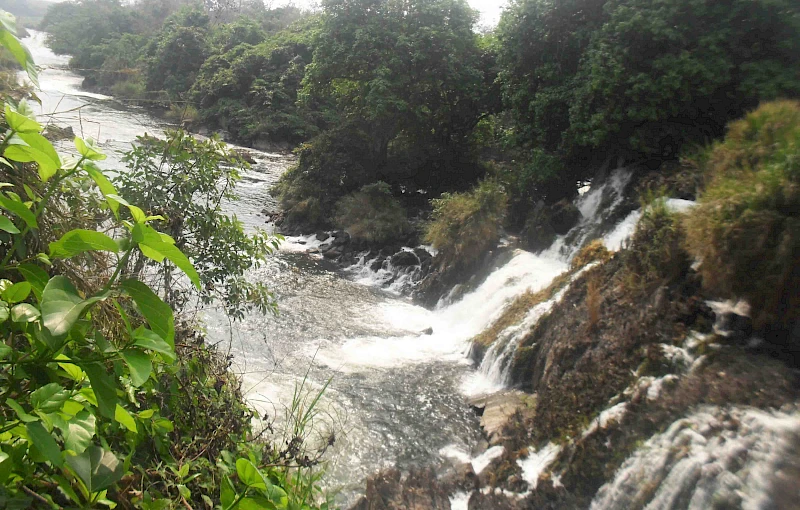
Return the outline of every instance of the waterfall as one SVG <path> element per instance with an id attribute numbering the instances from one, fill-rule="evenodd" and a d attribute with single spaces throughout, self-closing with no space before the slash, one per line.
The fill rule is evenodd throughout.
<path id="1" fill-rule="evenodd" d="M 733 408 L 703 407 L 686 418 L 675 421 L 664 433 L 652 437 L 621 466 L 613 480 L 600 489 L 591 505 L 591 510 L 641 508 L 652 509 L 763 508 L 788 508 L 797 505 L 797 464 L 792 462 L 800 449 L 800 412 L 768 412 L 747 408 Z"/>

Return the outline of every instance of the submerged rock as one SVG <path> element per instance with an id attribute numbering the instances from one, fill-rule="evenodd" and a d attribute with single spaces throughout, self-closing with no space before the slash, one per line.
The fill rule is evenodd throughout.
<path id="1" fill-rule="evenodd" d="M 420 262 L 414 252 L 408 251 L 400 251 L 392 256 L 391 260 L 391 264 L 395 267 L 405 267 L 417 265 L 420 265 Z"/>
<path id="2" fill-rule="evenodd" d="M 388 469 L 370 477 L 367 481 L 366 494 L 349 510 L 451 510 L 448 492 L 439 482 L 435 472 L 431 469 L 413 471 L 404 477 L 398 469 Z"/>

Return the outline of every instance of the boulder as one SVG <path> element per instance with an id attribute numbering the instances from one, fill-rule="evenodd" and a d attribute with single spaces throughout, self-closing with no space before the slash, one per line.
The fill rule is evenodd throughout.
<path id="1" fill-rule="evenodd" d="M 426 270 L 432 264 L 433 256 L 428 251 L 422 248 L 415 248 L 413 252 L 417 257 L 421 266 Z"/>
<path id="2" fill-rule="evenodd" d="M 420 332 L 422 333 L 419 334 L 424 335 L 432 335 L 433 333 L 433 329 L 434 328 L 430 327 Z"/>
<path id="3" fill-rule="evenodd" d="M 417 257 L 414 252 L 408 251 L 401 251 L 394 254 L 391 258 L 391 262 L 392 266 L 397 267 L 407 267 L 416 265 L 420 265 L 420 261 Z"/>
<path id="4" fill-rule="evenodd" d="M 241 159 L 251 165 L 256 163 L 255 159 L 249 151 L 239 148 L 237 148 L 232 151 Z"/>
<path id="5" fill-rule="evenodd" d="M 344 246 L 350 242 L 350 235 L 346 232 L 335 232 L 334 237 L 333 246 Z"/>
<path id="6" fill-rule="evenodd" d="M 323 241 L 327 240 L 330 236 L 327 232 L 321 231 L 317 231 L 315 236 L 317 241 Z"/>
<path id="7" fill-rule="evenodd" d="M 550 224 L 554 232 L 559 235 L 564 235 L 576 225 L 581 220 L 582 215 L 576 206 L 570 201 L 564 199 L 550 207 Z"/>
<path id="8" fill-rule="evenodd" d="M 376 272 L 382 269 L 385 258 L 381 256 L 377 256 L 371 263 L 370 265 L 370 269 L 374 272 Z"/>

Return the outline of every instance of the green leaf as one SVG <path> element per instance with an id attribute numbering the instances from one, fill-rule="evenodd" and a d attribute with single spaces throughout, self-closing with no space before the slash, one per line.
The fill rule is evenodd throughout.
<path id="1" fill-rule="evenodd" d="M 77 290 L 67 278 L 59 275 L 51 278 L 43 291 L 41 307 L 44 325 L 54 337 L 60 337 L 67 334 L 79 319 L 85 310 L 91 305 L 108 297 L 108 293 L 83 300 L 78 294 Z"/>
<path id="2" fill-rule="evenodd" d="M 50 142 L 43 136 L 37 132 L 30 133 L 18 133 L 10 142 L 4 154 L 7 158 L 21 162 L 36 162 L 39 166 L 39 175 L 43 183 L 47 182 L 58 170 L 61 166 L 60 158 Z"/>
<path id="3" fill-rule="evenodd" d="M 76 148 L 81 156 L 93 161 L 106 159 L 106 156 L 97 146 L 94 140 L 90 138 L 84 140 L 77 136 L 74 140 Z"/>
<path id="4" fill-rule="evenodd" d="M 21 421 L 26 423 L 30 422 L 39 421 L 39 419 L 29 414 L 12 398 L 6 399 L 6 404 L 14 410 L 20 420 Z"/>
<path id="5" fill-rule="evenodd" d="M 18 200 L 15 200 L 3 194 L 0 194 L 0 207 L 18 216 L 32 229 L 38 229 L 38 224 L 35 216 L 24 203 Z"/>
<path id="6" fill-rule="evenodd" d="M 67 458 L 67 464 L 83 482 L 89 492 L 93 494 L 101 491 L 111 486 L 123 477 L 124 471 L 123 465 L 112 452 L 93 445 L 86 449 L 82 454 L 75 456 L 71 456 Z"/>
<path id="7" fill-rule="evenodd" d="M 87 374 L 101 414 L 110 419 L 114 419 L 116 410 L 117 401 L 117 397 L 115 380 L 109 375 L 104 367 L 98 363 L 90 363 L 81 366 Z"/>
<path id="8" fill-rule="evenodd" d="M 288 507 L 288 496 L 284 489 L 277 485 L 272 484 L 268 488 L 266 492 L 270 500 L 274 503 L 276 507 L 280 509 L 284 509 Z"/>
<path id="9" fill-rule="evenodd" d="M 173 264 L 184 272 L 197 289 L 201 288 L 199 275 L 194 267 L 187 257 L 174 245 L 162 241 L 148 240 L 140 242 L 140 250 L 144 245 L 154 251 L 157 255 L 161 257 L 161 261 L 165 257 L 170 260 Z M 160 262 L 158 258 L 142 250 L 143 253 L 150 258 Z"/>
<path id="10" fill-rule="evenodd" d="M 4 360 L 8 359 L 13 352 L 13 349 L 7 345 L 3 343 L 0 343 L 0 360 Z M 2 309 L 2 305 L 0 305 L 0 312 Z M 0 324 L 4 321 L 0 320 Z"/>
<path id="11" fill-rule="evenodd" d="M 6 48 L 14 57 L 21 66 L 27 72 L 28 76 L 35 88 L 39 89 L 38 74 L 37 69 L 30 53 L 14 34 L 9 31 L 4 30 L 0 30 L 0 45 Z"/>
<path id="12" fill-rule="evenodd" d="M 59 354 L 55 359 L 58 361 L 67 361 L 58 363 L 59 367 L 67 373 L 68 377 L 74 381 L 79 382 L 86 378 L 86 374 L 80 367 L 73 363 L 69 362 L 70 358 L 63 354 Z"/>
<path id="13" fill-rule="evenodd" d="M 220 489 L 220 496 L 222 507 L 227 509 L 232 505 L 235 500 L 237 495 L 230 480 L 228 476 L 224 476 L 222 479 Z"/>
<path id="14" fill-rule="evenodd" d="M 34 294 L 37 300 L 41 301 L 44 289 L 50 278 L 47 272 L 38 266 L 30 263 L 24 263 L 17 266 L 17 269 L 31 286 Z"/>
<path id="15" fill-rule="evenodd" d="M 134 301 L 152 329 L 160 338 L 164 340 L 174 349 L 174 316 L 171 307 L 160 299 L 146 284 L 134 279 L 122 281 L 121 286 L 124 290 Z M 146 347 L 155 350 L 159 350 L 151 347 Z"/>
<path id="16" fill-rule="evenodd" d="M 3 302 L 0 302 L 0 324 L 4 323 L 9 317 L 10 313 L 10 311 L 7 303 Z"/>
<path id="17" fill-rule="evenodd" d="M 36 321 L 40 317 L 41 313 L 37 308 L 30 304 L 23 303 L 15 306 L 11 309 L 10 315 L 13 322 L 18 323 L 28 323 Z"/>
<path id="18" fill-rule="evenodd" d="M 276 510 L 277 508 L 273 502 L 263 496 L 257 495 L 252 495 L 244 498 L 238 503 L 237 508 L 240 510 L 260 510 L 264 509 L 269 510 Z"/>
<path id="19" fill-rule="evenodd" d="M 139 224 L 143 224 L 146 220 L 146 216 L 142 210 L 142 209 L 136 206 L 132 205 L 127 201 L 121 197 L 115 194 L 106 194 L 106 199 L 111 200 L 119 204 L 125 205 L 128 208 L 135 223 Z"/>
<path id="20" fill-rule="evenodd" d="M 58 485 L 59 489 L 60 489 L 69 497 L 71 501 L 77 505 L 81 505 L 82 501 L 72 487 L 69 481 L 64 477 L 60 475 L 51 475 Z"/>
<path id="21" fill-rule="evenodd" d="M 265 490 L 267 489 L 267 482 L 258 469 L 250 460 L 241 458 L 236 461 L 237 476 L 238 475 L 240 481 L 249 487 Z"/>
<path id="22" fill-rule="evenodd" d="M 44 427 L 40 421 L 32 422 L 26 424 L 26 428 L 32 445 L 50 462 L 59 468 L 63 465 L 63 461 L 60 448 L 50 433 Z"/>
<path id="23" fill-rule="evenodd" d="M 62 407 L 65 401 L 69 399 L 70 395 L 59 383 L 50 383 L 37 389 L 30 394 L 30 402 L 34 409 L 46 413 L 53 413 L 59 411 Z"/>
<path id="24" fill-rule="evenodd" d="M 20 230 L 16 227 L 12 221 L 6 217 L 0 214 L 0 230 L 13 234 L 19 234 Z"/>
<path id="25" fill-rule="evenodd" d="M 6 103 L 4 108 L 6 121 L 10 128 L 17 133 L 38 133 L 42 131 L 42 126 L 33 119 L 21 113 L 14 107 L 8 103 Z"/>
<path id="26" fill-rule="evenodd" d="M 0 295 L 2 299 L 11 304 L 18 303 L 26 299 L 32 290 L 31 284 L 27 282 L 19 282 L 5 289 Z"/>
<path id="27" fill-rule="evenodd" d="M 139 347 L 157 352 L 163 355 L 168 361 L 175 361 L 175 355 L 174 348 L 171 346 L 157 334 L 140 326 L 134 332 L 134 345 Z"/>
<path id="28" fill-rule="evenodd" d="M 108 198 L 107 195 L 116 195 L 117 191 L 114 185 L 107 178 L 99 167 L 92 162 L 86 162 L 83 167 L 83 168 L 94 181 L 100 190 L 102 194 L 106 197 L 106 201 L 113 213 L 118 219 L 119 202 Z"/>
<path id="29" fill-rule="evenodd" d="M 67 430 L 65 433 L 65 449 L 73 452 L 77 455 L 82 454 L 90 445 L 96 429 L 96 417 L 88 411 L 84 410 L 77 414 L 69 420 Z"/>
<path id="30" fill-rule="evenodd" d="M 144 384 L 149 377 L 152 371 L 152 364 L 149 355 L 137 349 L 126 349 L 120 353 L 122 357 L 130 369 L 131 381 L 134 386 L 138 387 Z"/>
<path id="31" fill-rule="evenodd" d="M 137 433 L 137 426 L 135 421 L 131 414 L 124 408 L 117 403 L 115 411 L 115 420 L 126 428 L 132 432 Z"/>
<path id="32" fill-rule="evenodd" d="M 91 251 L 107 251 L 115 253 L 119 251 L 119 246 L 115 240 L 103 233 L 94 230 L 74 229 L 65 234 L 62 238 L 49 244 L 50 258 L 62 258 L 67 259 L 84 252 Z"/>

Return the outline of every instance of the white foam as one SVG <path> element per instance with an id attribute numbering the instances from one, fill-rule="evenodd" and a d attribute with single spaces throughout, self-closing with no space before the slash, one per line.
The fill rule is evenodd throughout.
<path id="1" fill-rule="evenodd" d="M 493 446 L 478 456 L 472 457 L 461 447 L 454 445 L 447 445 L 438 451 L 441 456 L 453 459 L 462 464 L 470 463 L 475 474 L 480 474 L 493 460 L 502 456 L 505 450 L 503 446 Z"/>
<path id="2" fill-rule="evenodd" d="M 562 448 L 561 446 L 551 442 L 541 449 L 532 453 L 525 459 L 518 459 L 517 463 L 522 470 L 522 477 L 529 485 L 533 490 L 537 487 L 539 478 L 552 463 L 556 459 Z"/>

